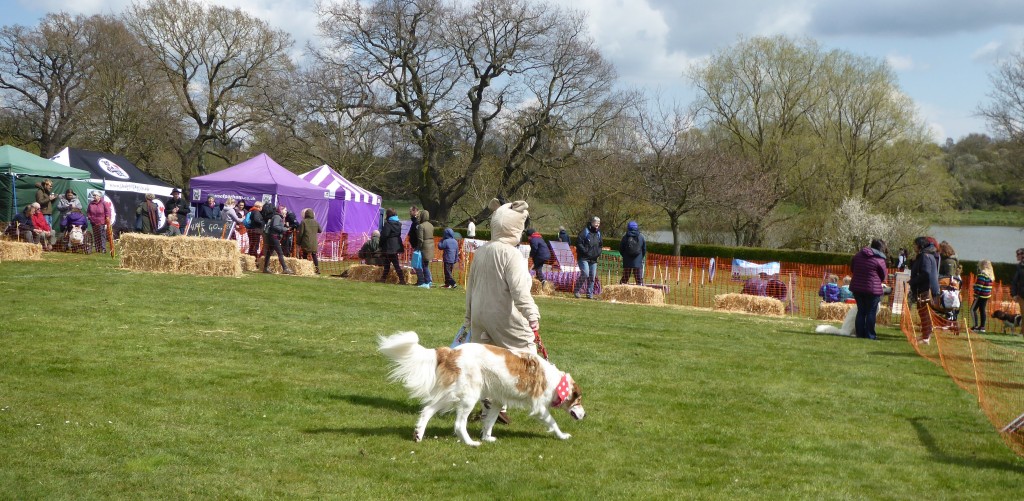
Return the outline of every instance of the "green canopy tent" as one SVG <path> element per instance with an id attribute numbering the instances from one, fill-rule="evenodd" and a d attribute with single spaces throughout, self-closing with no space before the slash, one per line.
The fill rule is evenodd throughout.
<path id="1" fill-rule="evenodd" d="M 87 200 L 88 191 L 92 189 L 102 189 L 102 184 L 85 181 L 91 177 L 89 172 L 60 164 L 9 145 L 0 146 L 0 221 L 9 222 L 26 205 L 35 200 L 36 184 L 47 178 L 53 181 L 53 192 L 59 195 L 71 188 L 83 203 L 83 208 Z"/>

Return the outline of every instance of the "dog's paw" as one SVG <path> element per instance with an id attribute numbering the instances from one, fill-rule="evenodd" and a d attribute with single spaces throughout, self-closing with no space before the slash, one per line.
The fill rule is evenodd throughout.
<path id="1" fill-rule="evenodd" d="M 473 447 L 478 447 L 482 444 L 481 443 L 480 441 L 473 441 L 471 440 L 466 442 L 466 445 Z"/>
<path id="2" fill-rule="evenodd" d="M 495 442 L 497 439 L 496 437 L 492 436 L 484 436 L 482 437 L 482 441 L 483 441 L 491 443 Z"/>
<path id="3" fill-rule="evenodd" d="M 413 438 L 415 442 L 421 442 L 423 437 L 422 437 L 421 433 L 417 430 L 415 432 L 414 430 Z"/>
<path id="4" fill-rule="evenodd" d="M 561 440 L 565 440 L 569 439 L 573 435 L 566 433 L 560 433 L 556 434 L 557 438 Z"/>

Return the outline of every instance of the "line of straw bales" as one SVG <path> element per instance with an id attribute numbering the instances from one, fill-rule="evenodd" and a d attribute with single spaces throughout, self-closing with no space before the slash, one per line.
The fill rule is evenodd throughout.
<path id="1" fill-rule="evenodd" d="M 164 273 L 171 273 L 210 276 L 231 276 L 240 277 L 243 272 L 236 241 L 186 236 L 174 237 L 134 233 L 121 234 L 117 242 L 117 253 L 120 259 L 120 267 L 128 270 Z"/>
<path id="2" fill-rule="evenodd" d="M 603 299 L 614 302 L 638 304 L 661 305 L 665 305 L 664 294 L 662 290 L 650 287 L 639 285 L 628 285 L 621 284 L 617 285 L 607 285 L 602 291 L 601 295 Z"/>
<path id="3" fill-rule="evenodd" d="M 38 245 L 25 242 L 10 241 L 4 240 L 0 240 L 0 262 L 7 261 L 28 261 L 41 260 L 42 256 L 42 247 Z"/>
<path id="4" fill-rule="evenodd" d="M 852 303 L 820 303 L 816 317 L 817 320 L 842 322 L 851 308 L 856 305 Z M 876 323 L 888 325 L 892 322 L 892 311 L 890 307 L 884 304 L 880 306 L 876 316 Z"/>

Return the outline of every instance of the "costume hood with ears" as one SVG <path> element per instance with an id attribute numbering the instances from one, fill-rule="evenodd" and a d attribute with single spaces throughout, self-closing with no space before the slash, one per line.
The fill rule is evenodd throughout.
<path id="1" fill-rule="evenodd" d="M 491 200 L 488 207 L 493 211 L 490 222 L 491 236 L 491 241 L 498 241 L 513 246 L 518 245 L 529 215 L 527 201 L 516 201 L 502 205 L 499 200 L 496 198 Z"/>

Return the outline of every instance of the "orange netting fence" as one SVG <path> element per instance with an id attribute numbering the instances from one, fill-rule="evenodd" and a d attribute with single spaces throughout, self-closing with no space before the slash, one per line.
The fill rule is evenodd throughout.
<path id="1" fill-rule="evenodd" d="M 939 312 L 930 306 L 911 305 L 901 317 L 901 330 L 920 355 L 942 367 L 956 384 L 976 397 L 980 407 L 1007 444 L 1019 455 L 1024 456 L 1024 362 L 1020 349 L 1021 343 L 1013 335 L 1021 329 L 1012 320 L 1008 323 L 989 317 L 986 334 L 969 329 L 968 323 L 971 319 L 970 310 L 973 293 L 968 285 L 973 285 L 974 277 L 969 276 L 962 293 L 964 299 L 959 315 L 952 319 L 948 313 Z M 989 313 L 999 309 L 1015 315 L 1020 312 L 1018 306 L 1009 299 L 1008 288 L 997 283 L 993 288 L 993 295 L 988 304 Z M 931 334 L 926 342 L 923 336 L 924 315 L 931 324 Z M 1009 334 L 994 334 L 998 329 Z"/>

